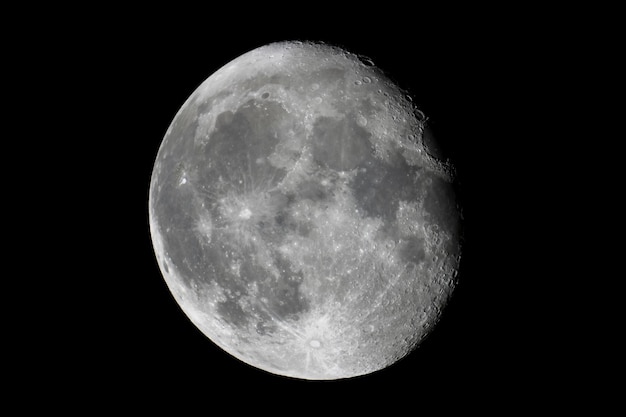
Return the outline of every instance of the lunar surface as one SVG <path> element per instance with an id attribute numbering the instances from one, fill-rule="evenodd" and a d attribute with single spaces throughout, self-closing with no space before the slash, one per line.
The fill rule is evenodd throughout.
<path id="1" fill-rule="evenodd" d="M 426 119 L 402 89 L 394 84 L 369 60 L 328 45 L 287 41 L 260 47 L 233 60 L 204 81 L 182 106 L 167 131 L 157 155 L 150 184 L 149 221 L 156 258 L 169 289 L 187 316 L 207 337 L 231 355 L 255 367 L 275 374 L 304 379 L 338 379 L 367 374 L 386 367 L 413 351 L 433 328 L 455 285 L 461 253 L 460 237 L 461 213 L 453 191 L 454 171 L 451 164 L 437 159 L 425 132 Z"/>

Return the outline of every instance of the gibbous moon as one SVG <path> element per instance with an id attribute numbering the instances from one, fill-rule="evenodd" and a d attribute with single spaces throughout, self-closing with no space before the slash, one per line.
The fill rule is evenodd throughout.
<path id="1" fill-rule="evenodd" d="M 178 304 L 198 329 L 229 354 L 253 366 L 275 374 L 304 379 L 338 379 L 367 374 L 389 366 L 415 349 L 433 328 L 454 287 L 461 254 L 460 238 L 461 214 L 453 192 L 454 167 L 437 159 L 425 137 L 426 116 L 413 106 L 411 99 L 368 60 L 329 45 L 295 42 L 270 44 L 246 53 L 221 68 L 200 85 L 177 113 L 161 144 L 152 173 L 149 200 L 149 223 L 156 257 L 165 280 Z"/>

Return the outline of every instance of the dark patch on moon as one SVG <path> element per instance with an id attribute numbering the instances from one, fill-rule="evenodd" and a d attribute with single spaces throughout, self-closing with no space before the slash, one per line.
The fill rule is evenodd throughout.
<path id="1" fill-rule="evenodd" d="M 290 203 L 289 197 L 281 192 L 276 190 L 261 194 L 261 198 L 265 200 L 256 205 L 258 220 L 255 226 L 263 240 L 267 243 L 278 243 L 283 239 L 284 231 L 276 221 L 280 214 L 286 212 Z"/>
<path id="2" fill-rule="evenodd" d="M 379 217 L 385 221 L 385 227 L 390 231 L 396 218 L 396 213 L 400 200 L 409 201 L 415 201 L 419 194 L 419 189 L 415 181 L 417 168 L 409 165 L 396 149 L 390 156 L 390 162 L 386 162 L 370 155 L 360 166 L 365 169 L 360 169 L 352 183 L 352 187 L 355 199 L 359 207 L 370 217 Z"/>
<path id="3" fill-rule="evenodd" d="M 322 185 L 319 181 L 314 179 L 312 180 L 305 180 L 301 182 L 298 186 L 297 194 L 300 199 L 305 199 L 310 200 L 313 202 L 318 202 L 326 200 L 330 197 L 329 193 Z"/>
<path id="4" fill-rule="evenodd" d="M 439 177 L 433 175 L 431 185 L 427 189 L 426 197 L 424 200 L 424 210 L 432 222 L 438 225 L 445 231 L 456 237 L 459 231 L 459 224 L 460 220 L 457 208 L 455 193 L 452 184 Z"/>
<path id="5" fill-rule="evenodd" d="M 451 236 L 447 241 L 445 249 L 448 254 L 452 256 L 456 256 L 460 253 L 461 220 L 460 209 L 456 197 L 453 184 L 452 184 L 437 176 L 433 176 L 431 186 L 427 188 L 427 193 L 424 202 L 424 210 L 426 214 L 426 218 L 433 223 L 437 224 L 440 228 Z"/>
<path id="6" fill-rule="evenodd" d="M 224 321 L 236 327 L 242 327 L 246 326 L 248 322 L 249 314 L 244 310 L 239 302 L 241 296 L 233 295 L 229 295 L 225 301 L 221 301 L 217 303 L 217 312 Z"/>
<path id="7" fill-rule="evenodd" d="M 270 317 L 268 314 L 267 319 L 265 319 L 259 320 L 255 325 L 255 329 L 258 334 L 261 335 L 273 334 L 274 333 L 276 328 L 276 324 L 272 322 Z"/>
<path id="8" fill-rule="evenodd" d="M 165 234 L 164 243 L 169 257 L 177 269 L 185 283 L 188 284 L 199 276 L 204 272 L 203 267 L 205 264 L 205 251 L 195 234 L 191 233 L 182 234 L 178 231 L 171 230 L 170 232 Z"/>
<path id="9" fill-rule="evenodd" d="M 275 328 L 274 319 L 285 320 L 296 319 L 310 308 L 309 302 L 301 293 L 300 286 L 304 278 L 301 272 L 292 270 L 290 262 L 277 253 L 273 253 L 274 265 L 279 272 L 277 277 L 259 264 L 253 253 L 245 253 L 240 260 L 240 279 L 225 269 L 219 273 L 228 277 L 228 281 L 220 281 L 220 287 L 224 290 L 225 300 L 220 301 L 217 306 L 217 311 L 224 321 L 234 326 L 242 328 L 248 325 L 251 320 L 256 320 L 255 325 L 256 331 L 263 334 L 270 333 Z M 245 300 L 241 298 L 249 294 L 245 287 L 253 281 L 256 285 L 258 296 L 253 300 Z M 250 314 L 250 310 L 256 311 L 256 318 Z M 245 308 L 246 303 L 251 304 Z"/>
<path id="10" fill-rule="evenodd" d="M 309 78 L 311 83 L 322 83 L 325 85 L 331 85 L 334 83 L 344 83 L 346 78 L 346 70 L 342 68 L 334 67 L 324 68 L 318 70 L 311 73 Z"/>
<path id="11" fill-rule="evenodd" d="M 278 212 L 274 220 L 275 220 L 277 227 L 281 229 L 284 233 L 292 233 L 302 237 L 308 237 L 313 227 L 312 223 L 308 221 L 307 222 L 297 219 L 295 219 L 289 210 L 282 210 Z"/>
<path id="12" fill-rule="evenodd" d="M 271 123 L 284 116 L 284 110 L 277 104 L 269 102 L 260 107 L 253 99 L 239 108 L 236 112 L 226 111 L 220 114 L 217 118 L 215 128 L 210 137 L 208 148 L 212 157 L 222 159 L 227 158 L 229 162 L 240 169 L 248 167 L 248 163 L 252 164 L 253 174 L 261 174 L 253 171 L 258 167 L 255 161 L 259 158 L 265 158 L 270 155 L 271 151 L 279 141 L 278 131 Z"/>
<path id="13" fill-rule="evenodd" d="M 300 286 L 304 278 L 303 274 L 299 271 L 294 271 L 289 261 L 281 255 L 276 252 L 275 261 L 275 265 L 280 273 L 278 277 L 272 277 L 264 282 L 259 289 L 261 297 L 266 297 L 268 300 L 268 307 L 282 319 L 295 319 L 301 314 L 309 310 L 310 307 L 309 302 L 303 295 L 300 290 Z"/>
<path id="14" fill-rule="evenodd" d="M 428 154 L 434 158 L 440 160 L 444 158 L 444 154 L 440 148 L 440 144 L 435 139 L 433 133 L 431 129 L 427 127 L 424 130 L 422 137 L 424 147 Z"/>
<path id="15" fill-rule="evenodd" d="M 424 261 L 426 255 L 424 245 L 424 239 L 415 236 L 411 236 L 402 240 L 399 246 L 398 251 L 400 258 L 404 263 L 413 263 L 416 265 Z"/>
<path id="16" fill-rule="evenodd" d="M 252 282 L 261 280 L 267 273 L 261 266 L 254 262 L 255 258 L 249 253 L 243 253 L 231 261 L 240 263 L 239 277 L 235 272 L 230 270 L 230 262 L 225 262 L 222 256 L 213 259 L 218 267 L 216 271 L 216 276 L 210 277 L 217 282 L 224 292 L 225 299 L 218 303 L 217 310 L 220 316 L 227 322 L 238 327 L 245 327 L 249 322 L 250 314 L 243 309 L 241 301 L 241 297 L 249 295 L 246 286 Z"/>
<path id="17" fill-rule="evenodd" d="M 315 121 L 313 129 L 312 148 L 314 158 L 319 165 L 324 166 L 337 171 L 348 171 L 354 169 L 372 153 L 372 147 L 369 139 L 371 135 L 369 132 L 357 124 L 354 115 L 351 114 L 341 119 L 335 119 L 328 117 L 320 117 Z"/>
<path id="18" fill-rule="evenodd" d="M 262 184 L 266 187 L 270 184 L 274 185 L 280 181 L 285 174 L 284 170 L 272 166 L 266 163 L 256 163 L 266 159 L 273 151 L 275 147 L 280 141 L 284 131 L 279 125 L 289 116 L 280 105 L 271 101 L 265 101 L 261 105 L 254 100 L 250 100 L 234 111 L 225 111 L 217 116 L 215 127 L 205 147 L 205 153 L 196 156 L 196 164 L 202 184 L 215 185 L 217 178 L 228 176 L 223 179 L 232 184 L 237 184 L 245 180 L 247 184 L 252 186 Z"/>

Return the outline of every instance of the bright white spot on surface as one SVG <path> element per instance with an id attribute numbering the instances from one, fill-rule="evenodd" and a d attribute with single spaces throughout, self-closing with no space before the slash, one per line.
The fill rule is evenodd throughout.
<path id="1" fill-rule="evenodd" d="M 318 348 L 322 346 L 321 345 L 320 341 L 313 339 L 314 340 L 310 340 L 309 345 L 314 348 Z"/>
<path id="2" fill-rule="evenodd" d="M 187 182 L 187 181 L 186 177 L 182 177 L 180 181 L 180 185 L 186 184 Z"/>
<path id="3" fill-rule="evenodd" d="M 247 208 L 245 208 L 240 212 L 239 216 L 240 218 L 246 220 L 251 218 L 252 212 Z"/>

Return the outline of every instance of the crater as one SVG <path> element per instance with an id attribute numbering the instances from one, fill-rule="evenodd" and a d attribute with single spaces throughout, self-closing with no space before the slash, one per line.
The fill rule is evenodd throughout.
<path id="1" fill-rule="evenodd" d="M 310 339 L 308 343 L 310 347 L 317 349 L 321 347 L 322 345 L 320 341 L 316 339 Z"/>

